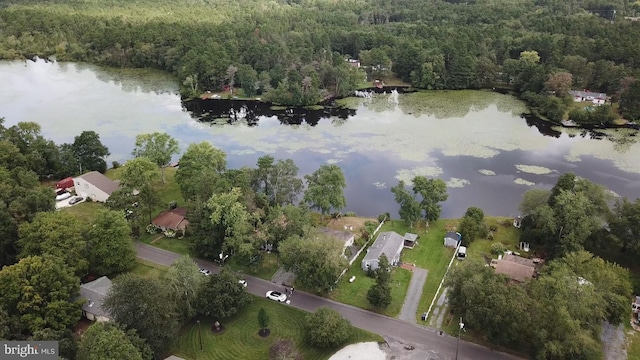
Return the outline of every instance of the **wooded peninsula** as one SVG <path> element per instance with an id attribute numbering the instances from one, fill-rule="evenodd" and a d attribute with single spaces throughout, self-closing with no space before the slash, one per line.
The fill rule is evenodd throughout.
<path id="1" fill-rule="evenodd" d="M 534 113 L 555 121 L 570 119 L 580 124 L 607 124 L 623 119 L 631 122 L 640 118 L 640 45 L 640 27 L 635 16 L 640 9 L 640 3 L 623 0 L 345 0 L 246 0 L 230 1 L 208 0 L 173 1 L 167 0 L 81 0 L 61 1 L 9 0 L 0 4 L 0 59 L 55 58 L 59 61 L 81 61 L 114 67 L 154 68 L 171 72 L 179 78 L 183 98 L 193 98 L 204 92 L 231 89 L 234 96 L 258 97 L 274 103 L 297 106 L 316 104 L 328 98 L 347 96 L 356 89 L 368 87 L 377 79 L 401 81 L 419 89 L 467 89 L 500 87 L 512 90 L 529 103 Z M 578 95 L 568 93 L 573 89 L 605 96 L 604 104 L 592 107 L 575 106 L 581 100 L 592 101 L 590 94 L 579 100 Z"/>

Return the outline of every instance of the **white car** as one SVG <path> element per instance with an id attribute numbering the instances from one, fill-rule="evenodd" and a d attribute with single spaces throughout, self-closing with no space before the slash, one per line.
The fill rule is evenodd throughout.
<path id="1" fill-rule="evenodd" d="M 201 268 L 200 267 L 199 272 L 207 276 L 208 276 L 212 273 L 210 271 L 203 268 Z"/>
<path id="2" fill-rule="evenodd" d="M 56 201 L 61 201 L 67 199 L 71 197 L 71 193 L 67 192 L 64 192 L 56 196 Z"/>
<path id="3" fill-rule="evenodd" d="M 243 287 L 247 287 L 247 281 L 245 279 L 241 279 L 238 281 Z"/>
<path id="4" fill-rule="evenodd" d="M 281 302 L 285 302 L 287 298 L 287 296 L 286 295 L 279 292 L 273 291 L 268 291 L 266 294 L 266 298 L 276 301 Z"/>

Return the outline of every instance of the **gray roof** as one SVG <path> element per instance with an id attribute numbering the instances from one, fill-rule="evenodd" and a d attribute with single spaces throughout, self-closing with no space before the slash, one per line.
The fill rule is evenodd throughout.
<path id="1" fill-rule="evenodd" d="M 178 357 L 174 355 L 172 355 L 168 357 L 163 360 L 185 360 L 185 359 Z"/>
<path id="2" fill-rule="evenodd" d="M 111 315 L 101 307 L 104 299 L 110 290 L 112 285 L 111 280 L 105 276 L 103 276 L 91 282 L 80 285 L 80 297 L 87 300 L 81 309 L 98 316 L 104 316 L 108 317 Z"/>
<path id="3" fill-rule="evenodd" d="M 363 260 L 363 261 L 372 260 L 376 260 L 384 253 L 390 262 L 398 250 L 404 247 L 404 237 L 392 231 L 380 233 L 374 242 L 368 250 Z"/>
<path id="4" fill-rule="evenodd" d="M 351 239 L 354 235 L 353 233 L 346 231 L 341 231 L 328 228 L 324 227 L 319 227 L 318 230 L 327 235 L 337 239 L 345 243 Z"/>
<path id="5" fill-rule="evenodd" d="M 592 97 L 596 99 L 606 99 L 607 95 L 606 93 L 598 93 L 587 91 L 577 91 L 573 90 L 569 92 L 569 93 L 574 96 L 587 97 Z"/>
<path id="6" fill-rule="evenodd" d="M 456 240 L 460 240 L 460 236 L 455 232 L 447 232 L 444 238 L 450 238 Z"/>
<path id="7" fill-rule="evenodd" d="M 409 241 L 414 242 L 417 240 L 418 235 L 416 234 L 409 233 L 405 233 L 404 238 L 404 239 Z"/>
<path id="8" fill-rule="evenodd" d="M 84 174 L 78 177 L 83 179 L 96 187 L 107 194 L 110 195 L 116 190 L 118 189 L 119 185 L 118 183 L 110 179 L 101 173 L 97 171 L 93 171 Z"/>

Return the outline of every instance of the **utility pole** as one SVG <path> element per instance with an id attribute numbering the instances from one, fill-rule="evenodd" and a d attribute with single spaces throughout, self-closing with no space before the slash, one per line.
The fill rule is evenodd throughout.
<path id="1" fill-rule="evenodd" d="M 464 324 L 461 316 L 460 318 L 459 327 L 457 343 L 456 348 L 456 352 L 455 359 L 458 360 L 458 354 L 460 338 L 461 333 L 464 329 Z"/>

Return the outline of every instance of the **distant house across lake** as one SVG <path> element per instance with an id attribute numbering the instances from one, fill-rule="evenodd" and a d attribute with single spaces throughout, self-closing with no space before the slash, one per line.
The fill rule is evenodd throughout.
<path id="1" fill-rule="evenodd" d="M 590 102 L 595 105 L 601 105 L 605 103 L 607 98 L 607 93 L 599 93 L 591 92 L 587 90 L 580 91 L 573 90 L 569 92 L 572 96 L 575 102 Z"/>

